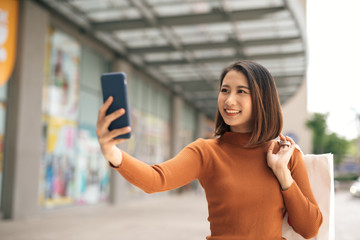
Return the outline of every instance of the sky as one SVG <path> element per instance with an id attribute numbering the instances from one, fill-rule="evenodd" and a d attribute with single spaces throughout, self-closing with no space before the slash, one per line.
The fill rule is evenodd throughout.
<path id="1" fill-rule="evenodd" d="M 328 128 L 330 132 L 334 132 L 341 136 L 350 140 L 355 138 L 360 135 L 360 123 L 356 121 L 356 116 L 360 116 L 360 0 L 307 0 L 307 24 L 308 50 L 308 71 L 307 75 L 308 89 L 308 102 L 307 106 L 310 113 L 318 112 L 321 113 L 328 113 Z"/>

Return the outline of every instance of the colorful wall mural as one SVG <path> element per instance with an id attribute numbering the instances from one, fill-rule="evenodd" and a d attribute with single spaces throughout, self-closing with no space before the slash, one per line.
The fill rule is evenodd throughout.
<path id="1" fill-rule="evenodd" d="M 78 127 L 77 119 L 78 111 L 80 45 L 73 39 L 59 31 L 50 28 L 48 42 L 48 57 L 46 63 L 46 77 L 43 88 L 43 158 L 41 163 L 40 190 L 40 201 L 41 205 L 49 207 L 66 204 L 72 204 L 75 200 L 75 171 L 77 159 L 76 154 Z"/>
<path id="2" fill-rule="evenodd" d="M 43 157 L 41 163 L 40 190 L 39 199 L 41 206 L 48 208 L 71 204 L 94 204 L 108 200 L 109 192 L 110 169 L 108 163 L 102 156 L 97 139 L 95 125 L 79 121 L 79 106 L 88 107 L 88 105 L 79 104 L 80 91 L 87 91 L 81 89 L 80 77 L 81 71 L 86 71 L 86 67 L 95 67 L 80 65 L 81 51 L 84 51 L 75 40 L 58 30 L 49 29 L 48 53 L 46 67 L 46 79 L 43 92 Z M 131 107 L 131 118 L 133 133 L 132 138 L 120 147 L 126 151 L 145 162 L 149 164 L 158 164 L 170 158 L 170 129 L 169 122 L 152 114 Z M 128 191 L 123 194 L 140 194 L 140 190 L 128 184 Z M 96 111 L 88 111 L 82 118 L 97 118 L 97 108 Z M 101 94 L 95 95 L 91 90 L 92 101 L 99 100 L 99 107 L 102 103 Z M 92 83 L 96 83 L 101 76 L 93 76 Z"/>
<path id="3" fill-rule="evenodd" d="M 60 205 L 73 204 L 92 204 L 107 200 L 109 180 L 109 170 L 107 164 L 102 157 L 95 132 L 96 130 L 95 126 L 85 125 L 80 125 L 78 117 L 79 115 L 80 57 L 81 47 L 75 40 L 60 31 L 50 29 L 49 33 L 47 71 L 43 94 L 43 136 L 44 146 L 43 157 L 41 167 L 40 186 L 40 193 L 39 197 L 41 205 L 47 207 L 55 207 Z"/>

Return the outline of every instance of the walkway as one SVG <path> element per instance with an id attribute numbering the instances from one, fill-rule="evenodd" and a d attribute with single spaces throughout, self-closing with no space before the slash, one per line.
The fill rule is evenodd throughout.
<path id="1" fill-rule="evenodd" d="M 205 198 L 199 194 L 171 195 L 160 194 L 131 202 L 126 202 L 123 206 L 117 207 L 107 206 L 88 206 L 50 211 L 39 216 L 19 221 L 0 221 L 0 240 L 96 240 L 147 240 L 151 239 L 162 240 L 166 240 L 170 239 L 175 240 L 195 240 L 204 239 L 209 233 L 209 225 L 207 221 L 207 206 Z"/>
<path id="2" fill-rule="evenodd" d="M 121 206 L 117 207 L 105 205 L 99 206 L 88 206 L 47 211 L 39 216 L 19 221 L 8 221 L 0 220 L 0 240 L 7 240 L 169 240 L 204 240 L 209 233 L 209 225 L 207 221 L 207 207 L 205 197 L 201 194 L 187 194 L 181 195 L 160 194 L 156 195 L 149 195 L 142 199 L 126 202 Z M 336 192 L 335 199 L 335 230 L 336 240 L 360 240 L 360 198 L 352 198 L 347 189 Z"/>

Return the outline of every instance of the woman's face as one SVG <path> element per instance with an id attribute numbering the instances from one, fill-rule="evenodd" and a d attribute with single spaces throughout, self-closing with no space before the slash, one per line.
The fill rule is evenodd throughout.
<path id="1" fill-rule="evenodd" d="M 247 78 L 243 73 L 235 70 L 232 70 L 228 72 L 223 80 L 218 97 L 218 108 L 221 115 L 227 125 L 229 125 L 232 132 L 241 132 L 243 133 L 252 131 L 251 127 L 252 109 L 252 104 L 250 91 Z"/>

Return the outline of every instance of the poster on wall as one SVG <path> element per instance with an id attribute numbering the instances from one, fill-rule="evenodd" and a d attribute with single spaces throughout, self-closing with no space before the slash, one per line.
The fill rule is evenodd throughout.
<path id="1" fill-rule="evenodd" d="M 40 191 L 39 199 L 41 206 L 48 208 L 72 204 L 72 205 L 93 204 L 99 203 L 107 200 L 109 193 L 109 166 L 102 156 L 96 134 L 96 126 L 79 124 L 80 64 L 81 47 L 77 41 L 60 31 L 55 29 L 50 29 L 48 35 L 46 72 L 46 76 L 43 91 L 43 157 L 41 162 Z"/>
<path id="2" fill-rule="evenodd" d="M 50 29 L 48 37 L 46 71 L 46 76 L 43 88 L 43 137 L 44 147 L 43 156 L 41 164 L 40 188 L 40 202 L 42 206 L 50 207 L 67 204 L 73 204 L 75 201 L 76 188 L 75 173 L 75 169 L 77 161 L 76 150 L 76 139 L 78 128 L 78 124 L 77 120 L 78 112 L 79 79 L 80 57 L 80 45 L 73 39 L 60 31 Z"/>
<path id="3" fill-rule="evenodd" d="M 10 1 L 0 1 L 0 87 L 6 83 L 9 79 L 13 71 L 15 63 L 16 53 L 17 28 L 18 12 L 18 0 L 12 0 Z"/>
<path id="4" fill-rule="evenodd" d="M 76 127 L 76 123 L 71 121 L 53 117 L 48 117 L 45 121 L 44 128 L 45 152 L 43 156 L 42 163 L 41 179 L 42 191 L 40 196 L 41 204 L 49 207 L 66 204 L 71 204 L 74 202 L 75 188 L 74 174 L 75 170 L 75 138 L 77 129 Z"/>
<path id="5" fill-rule="evenodd" d="M 43 109 L 44 113 L 50 116 L 67 119 L 73 121 L 77 121 L 78 108 L 79 84 L 80 79 L 79 75 L 80 65 L 80 45 L 73 39 L 60 31 L 50 29 L 49 37 L 47 71 L 46 83 L 44 86 L 44 93 L 43 98 L 44 102 Z"/>
<path id="6" fill-rule="evenodd" d="M 109 183 L 110 175 L 108 163 L 103 157 L 99 145 L 96 134 L 96 127 L 88 125 L 80 125 L 79 128 L 77 138 L 77 154 L 76 152 L 77 160 L 75 177 L 76 175 L 76 204 L 92 204 L 106 201 L 109 193 Z"/>

